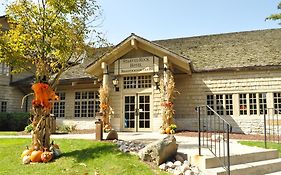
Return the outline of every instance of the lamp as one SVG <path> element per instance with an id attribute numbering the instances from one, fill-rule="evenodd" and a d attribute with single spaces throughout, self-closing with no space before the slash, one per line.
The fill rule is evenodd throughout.
<path id="1" fill-rule="evenodd" d="M 156 74 L 153 76 L 153 80 L 156 86 L 156 89 L 159 89 L 160 78 L 159 78 L 158 74 Z"/>
<path id="2" fill-rule="evenodd" d="M 119 91 L 119 89 L 118 85 L 119 81 L 117 77 L 113 78 L 112 82 L 115 88 L 115 91 Z"/>

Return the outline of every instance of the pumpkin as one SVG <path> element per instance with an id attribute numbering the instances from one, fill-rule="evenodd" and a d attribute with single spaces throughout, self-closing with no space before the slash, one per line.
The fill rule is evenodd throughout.
<path id="1" fill-rule="evenodd" d="M 23 151 L 21 155 L 21 159 L 22 158 L 25 156 L 30 156 L 30 155 L 32 151 L 32 149 L 29 149 L 27 145 L 26 148 L 27 149 Z"/>
<path id="2" fill-rule="evenodd" d="M 23 164 L 29 164 L 31 160 L 30 161 L 30 156 L 26 155 L 22 157 L 24 158 L 22 160 Z"/>
<path id="3" fill-rule="evenodd" d="M 168 127 L 165 129 L 166 133 L 166 134 L 170 134 L 171 129 L 169 128 L 171 127 Z"/>
<path id="4" fill-rule="evenodd" d="M 58 144 L 55 144 L 53 140 L 52 139 L 51 145 L 53 148 L 60 149 Z"/>
<path id="5" fill-rule="evenodd" d="M 40 162 L 41 160 L 41 155 L 43 152 L 39 150 L 37 150 L 39 151 L 35 150 L 31 153 L 30 160 L 33 162 Z"/>
<path id="6" fill-rule="evenodd" d="M 45 151 L 41 154 L 41 158 L 42 162 L 46 163 L 50 161 L 51 159 L 52 161 L 53 156 L 53 152 Z"/>
<path id="7" fill-rule="evenodd" d="M 175 134 L 175 130 L 171 129 L 170 132 L 170 134 Z"/>

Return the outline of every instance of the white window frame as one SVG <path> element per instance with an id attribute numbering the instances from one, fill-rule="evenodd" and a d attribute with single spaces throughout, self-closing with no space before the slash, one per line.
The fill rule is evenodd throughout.
<path id="1" fill-rule="evenodd" d="M 234 105 L 233 104 L 233 94 L 209 94 L 207 95 L 207 99 L 206 101 L 208 106 L 210 107 L 220 115 L 225 115 L 232 116 L 233 114 Z M 213 115 L 213 112 L 209 110 L 207 110 L 207 114 L 209 115 Z M 228 98 L 231 97 L 231 99 Z M 229 103 L 230 102 L 232 103 Z"/>
<path id="2" fill-rule="evenodd" d="M 95 117 L 97 112 L 99 112 L 99 101 L 98 92 L 96 91 L 77 91 L 75 92 L 74 103 L 74 117 L 79 118 L 89 118 Z M 79 99 L 78 97 L 79 95 Z"/>
<path id="3" fill-rule="evenodd" d="M 239 116 L 255 116 L 262 115 L 263 113 L 263 105 L 264 105 L 266 109 L 267 105 L 268 107 L 267 94 L 266 92 L 251 92 L 249 93 L 242 93 L 238 94 L 239 106 Z M 242 99 L 245 101 L 246 99 L 246 105 L 245 103 L 241 104 L 241 97 L 240 95 L 246 96 L 247 97 Z M 246 106 L 242 109 L 241 107 L 243 106 L 241 105 Z M 242 110 L 245 112 L 241 113 L 241 111 Z M 266 111 L 265 111 L 266 113 L 268 112 Z"/>
<path id="4" fill-rule="evenodd" d="M 65 103 L 66 93 L 64 92 L 58 92 L 57 94 L 59 97 L 59 101 L 55 101 L 53 107 L 52 112 L 55 116 L 56 117 L 62 118 L 65 117 Z"/>
<path id="5" fill-rule="evenodd" d="M 123 79 L 123 88 L 126 89 L 132 89 L 147 88 L 151 88 L 152 86 L 152 76 L 150 75 L 139 75 L 137 76 L 124 76 Z"/>

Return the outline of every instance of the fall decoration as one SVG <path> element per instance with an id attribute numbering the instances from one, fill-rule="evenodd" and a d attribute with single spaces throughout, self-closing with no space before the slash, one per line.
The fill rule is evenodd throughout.
<path id="1" fill-rule="evenodd" d="M 26 146 L 26 151 L 25 149 L 21 155 L 21 159 L 22 158 L 25 156 L 30 156 L 32 152 L 32 151 L 33 150 L 28 148 L 30 147 Z"/>
<path id="2" fill-rule="evenodd" d="M 30 155 L 25 155 L 24 157 L 23 155 L 22 162 L 24 164 L 29 164 L 31 162 L 30 157 Z"/>
<path id="3" fill-rule="evenodd" d="M 30 158 L 31 162 L 41 162 L 41 154 L 44 153 L 40 150 L 35 150 L 31 153 Z"/>
<path id="4" fill-rule="evenodd" d="M 41 154 L 41 158 L 42 162 L 46 163 L 50 161 L 51 159 L 52 161 L 53 156 L 53 152 L 46 151 L 48 150 L 46 148 L 45 151 Z"/>
<path id="5" fill-rule="evenodd" d="M 45 83 L 36 83 L 32 85 L 32 90 L 34 91 L 34 95 L 35 97 L 32 102 L 33 106 L 40 106 L 47 110 L 50 110 L 52 106 L 50 101 L 58 100 L 58 97 L 49 85 Z"/>
<path id="6" fill-rule="evenodd" d="M 113 128 L 112 127 L 110 123 L 110 114 L 112 111 L 111 107 L 109 105 L 109 89 L 106 85 L 105 87 L 100 87 L 99 92 L 100 108 L 100 112 L 102 116 L 103 126 L 103 130 L 108 131 L 109 131 Z"/>
<path id="7" fill-rule="evenodd" d="M 175 97 L 174 96 L 175 92 L 178 92 L 176 91 L 175 90 L 175 85 L 174 78 L 171 72 L 167 70 L 169 72 L 166 72 L 167 76 L 167 82 L 163 82 L 163 80 L 160 81 L 160 91 L 162 95 L 162 100 L 161 104 L 162 108 L 162 118 L 163 122 L 161 128 L 161 134 L 164 130 L 166 132 L 164 133 L 170 134 L 172 129 L 170 127 L 171 124 L 174 124 L 174 117 L 175 111 L 173 108 L 174 106 L 173 101 Z M 174 131 L 171 132 L 174 133 Z"/>

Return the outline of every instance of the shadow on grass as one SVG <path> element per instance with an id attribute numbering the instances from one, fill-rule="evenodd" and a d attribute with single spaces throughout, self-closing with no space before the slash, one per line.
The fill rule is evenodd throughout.
<path id="1" fill-rule="evenodd" d="M 93 147 L 90 147 L 79 150 L 75 150 L 68 152 L 66 152 L 62 154 L 62 157 L 71 157 L 75 158 L 77 162 L 82 162 L 91 159 L 95 159 L 108 154 L 113 154 L 117 155 L 121 157 L 130 157 L 131 155 L 123 153 L 118 150 L 117 149 L 116 145 L 108 144 L 103 144 L 101 145 L 93 145 Z"/>

